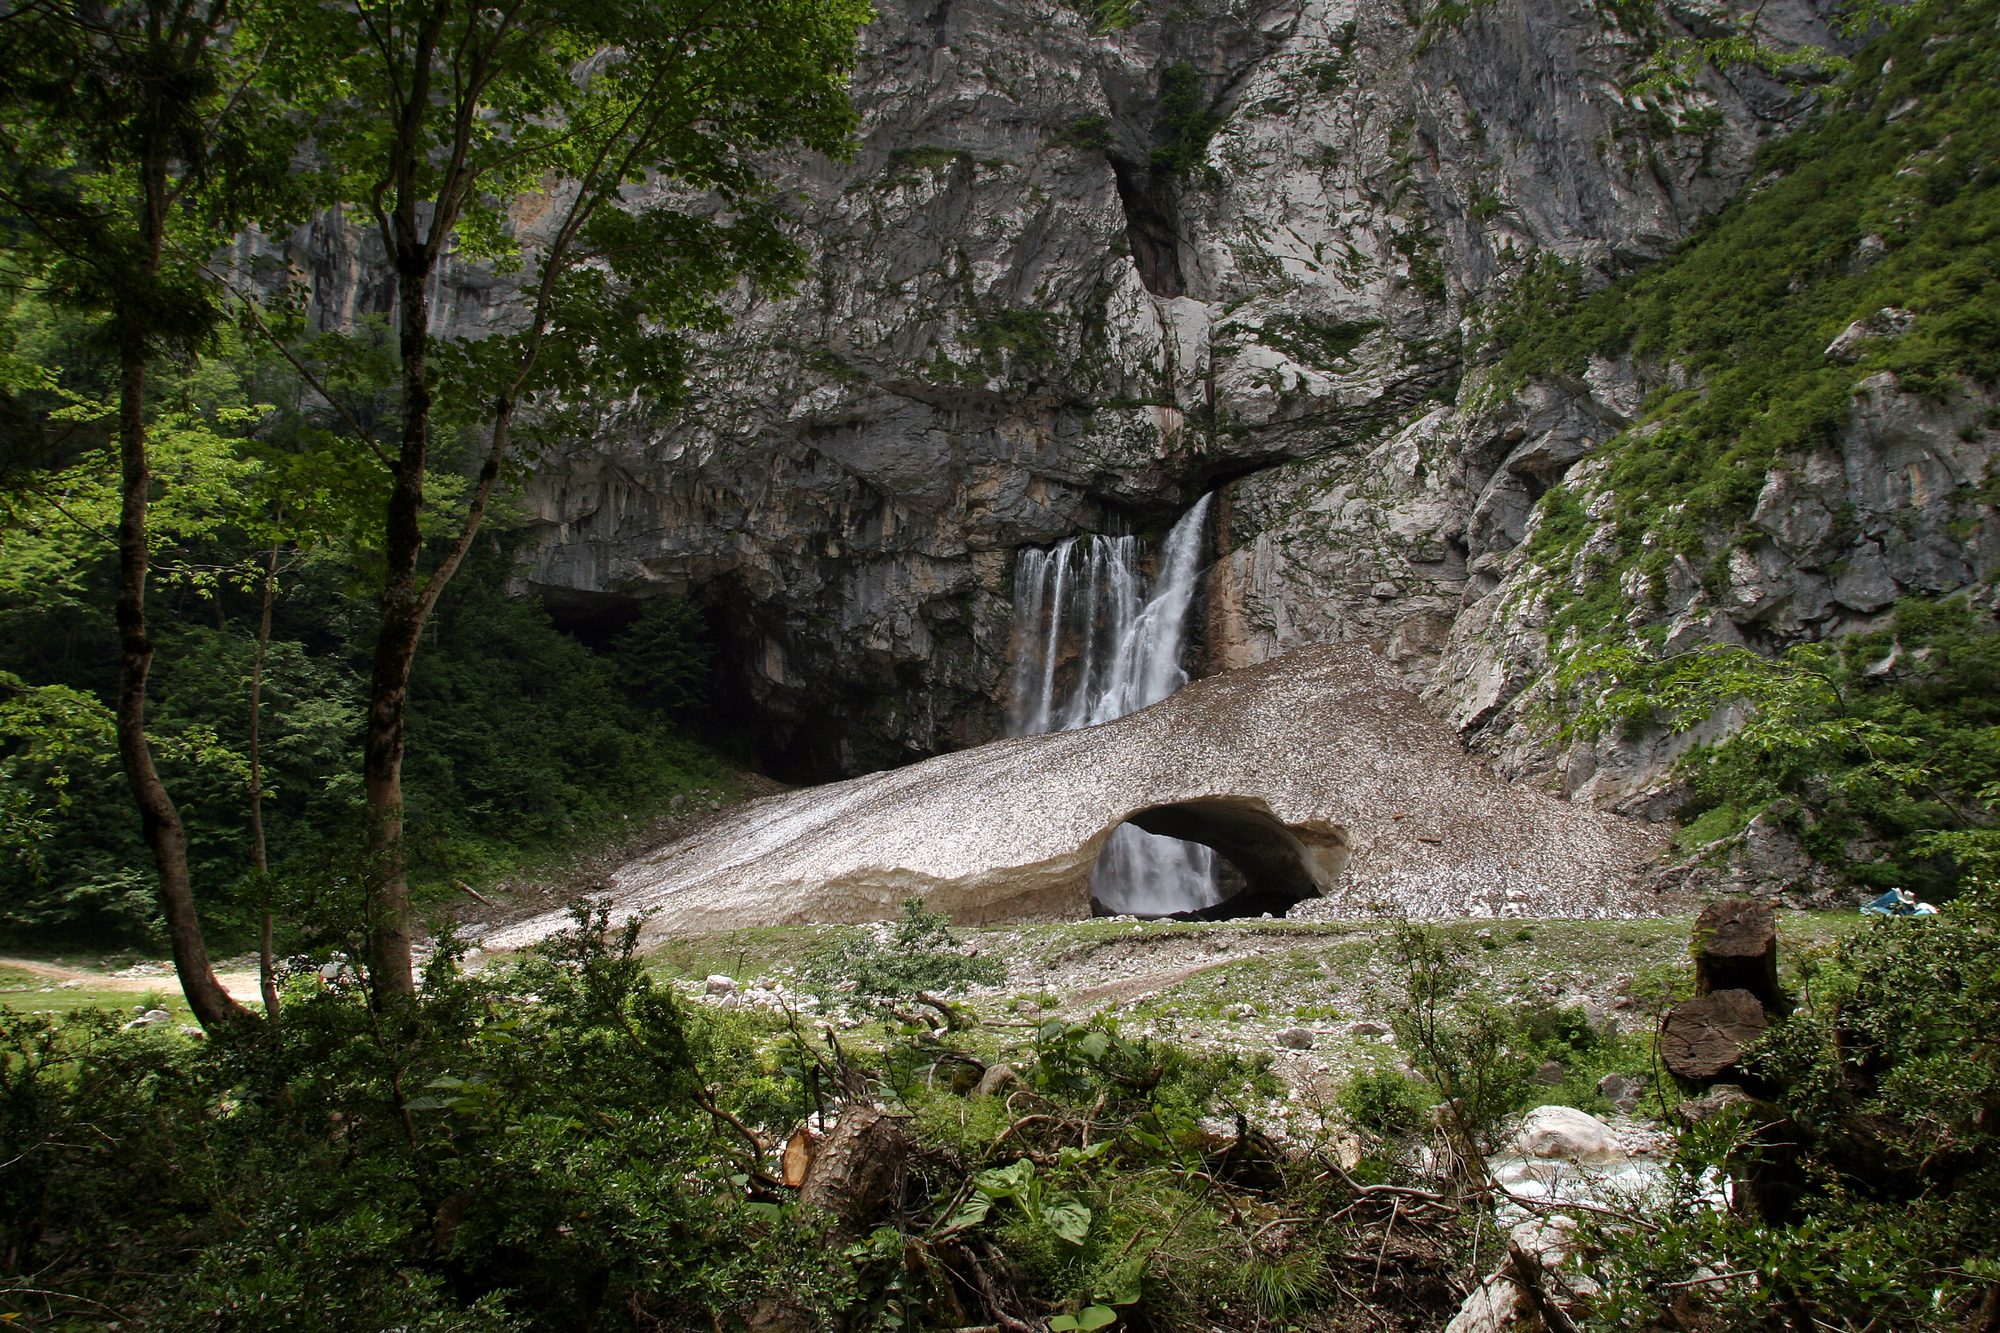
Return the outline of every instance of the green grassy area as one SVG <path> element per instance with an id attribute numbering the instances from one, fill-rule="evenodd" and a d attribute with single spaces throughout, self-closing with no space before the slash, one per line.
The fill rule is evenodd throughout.
<path id="1" fill-rule="evenodd" d="M 8 970 L 8 975 L 0 975 L 0 1006 L 14 1011 L 64 1014 L 81 1010 L 100 1009 L 135 1015 L 143 1002 L 145 1008 L 166 1008 L 177 1024 L 191 1024 L 194 1020 L 177 989 L 165 988 L 155 991 L 114 990 L 85 984 L 75 989 L 65 989 L 48 979 Z"/>
<path id="2" fill-rule="evenodd" d="M 1149 923 L 1094 921 L 955 930 L 960 941 L 1007 960 L 1013 971 L 1008 983 L 973 996 L 969 1006 L 988 1017 L 1005 1014 L 1021 998 L 1052 1008 L 1078 994 L 1127 978 L 1199 967 L 1201 971 L 1119 1005 L 1134 1019 L 1226 1020 L 1227 1005 L 1250 1003 L 1261 1016 L 1327 1023 L 1379 1018 L 1386 1003 L 1392 921 Z M 1441 933 L 1467 947 L 1496 991 L 1525 1000 L 1563 998 L 1535 992 L 1544 978 L 1558 977 L 1570 998 L 1622 976 L 1632 976 L 1635 987 L 1665 994 L 1689 969 L 1690 916 L 1608 920 L 1469 920 L 1441 924 Z M 799 926 L 746 929 L 670 938 L 654 945 L 648 955 L 653 973 L 664 978 L 794 976 L 805 958 L 855 927 Z M 1847 912 L 1786 912 L 1780 916 L 1781 965 L 1789 978 L 1862 923 Z"/>

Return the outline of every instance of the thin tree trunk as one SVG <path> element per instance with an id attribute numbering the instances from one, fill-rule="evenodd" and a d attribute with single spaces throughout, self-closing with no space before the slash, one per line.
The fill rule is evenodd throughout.
<path id="1" fill-rule="evenodd" d="M 416 573 L 424 541 L 420 526 L 430 402 L 427 380 L 427 265 L 414 255 L 399 266 L 399 308 L 403 394 L 402 439 L 385 521 L 385 576 L 364 746 L 364 786 L 368 817 L 368 940 L 371 989 L 379 1000 L 415 994 L 411 907 L 405 858 L 401 779 L 408 678 L 425 619 Z"/>
<path id="2" fill-rule="evenodd" d="M 139 338 L 128 334 L 120 348 L 120 438 L 122 502 L 118 536 L 120 570 L 117 609 L 120 651 L 116 709 L 116 730 L 123 767 L 141 817 L 143 834 L 157 865 L 160 895 L 178 977 L 192 1013 L 205 1029 L 251 1020 L 250 1014 L 230 997 L 216 980 L 195 909 L 187 861 L 185 831 L 177 811 L 154 765 L 144 728 L 147 679 L 154 649 L 147 630 L 145 595 L 150 559 L 146 526 L 150 472 L 143 412 L 146 350 Z"/>
<path id="3" fill-rule="evenodd" d="M 251 860 L 264 900 L 260 918 L 259 957 L 260 988 L 268 1021 L 275 1024 L 280 1016 L 272 943 L 273 918 L 268 899 L 268 865 L 266 840 L 261 809 L 263 795 L 260 742 L 261 692 L 272 625 L 280 542 L 274 540 L 262 589 L 260 619 L 251 681 L 248 750 L 250 785 Z"/>

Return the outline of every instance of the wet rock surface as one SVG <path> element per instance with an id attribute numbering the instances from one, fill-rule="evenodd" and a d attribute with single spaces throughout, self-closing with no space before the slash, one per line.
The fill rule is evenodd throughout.
<path id="1" fill-rule="evenodd" d="M 1085 916 L 1090 866 L 1113 830 L 1135 816 L 1154 831 L 1207 836 L 1251 878 L 1251 893 L 1328 896 L 1311 904 L 1322 913 L 1377 913 L 1391 904 L 1426 915 L 1623 915 L 1634 906 L 1633 873 L 1661 844 L 1652 828 L 1493 778 L 1464 756 L 1452 736 L 1372 653 L 1356 648 L 1325 645 L 1193 684 L 1159 704 L 1102 727 L 1002 741 L 861 779 L 771 797 L 737 807 L 696 835 L 618 869 L 605 896 L 619 917 L 651 912 L 646 932 L 882 919 L 913 895 L 967 923 Z M 567 917 L 552 912 L 491 934 L 486 947 L 518 947 L 562 926 Z"/>

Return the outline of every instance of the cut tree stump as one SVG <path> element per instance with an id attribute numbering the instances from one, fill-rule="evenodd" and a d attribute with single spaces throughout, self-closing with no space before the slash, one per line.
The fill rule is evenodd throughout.
<path id="1" fill-rule="evenodd" d="M 1784 1015 L 1793 1007 L 1778 985 L 1776 913 L 1768 902 L 1741 897 L 1720 899 L 1707 905 L 1697 918 L 1693 938 L 1696 995 L 1703 996 L 1716 992 L 1736 990 L 1750 992 L 1767 1010 Z"/>
<path id="2" fill-rule="evenodd" d="M 822 1137 L 805 1125 L 801 1125 L 786 1143 L 780 1158 L 781 1182 L 788 1187 L 802 1187 L 810 1174 Z"/>
<path id="3" fill-rule="evenodd" d="M 1769 1021 L 1757 996 L 1744 989 L 1726 989 L 1700 995 L 1675 1006 L 1666 1017 L 1661 1037 L 1661 1056 L 1668 1068 L 1682 1078 L 1705 1082 L 1736 1065 L 1743 1052 L 1763 1034 Z"/>
<path id="4" fill-rule="evenodd" d="M 800 1203 L 832 1214 L 848 1234 L 858 1234 L 871 1222 L 893 1190 L 909 1150 L 909 1141 L 898 1119 L 866 1104 L 850 1104 L 842 1110 L 834 1127 L 817 1146 L 800 1191 Z"/>

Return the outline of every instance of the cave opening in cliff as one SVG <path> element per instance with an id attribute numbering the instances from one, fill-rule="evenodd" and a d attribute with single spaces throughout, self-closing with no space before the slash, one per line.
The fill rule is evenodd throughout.
<path id="1" fill-rule="evenodd" d="M 553 627 L 597 653 L 606 650 L 618 635 L 638 620 L 643 606 L 642 599 L 616 594 L 555 587 L 536 587 L 535 591 Z"/>
<path id="2" fill-rule="evenodd" d="M 696 602 L 695 650 L 709 665 L 696 689 L 697 703 L 671 709 L 672 721 L 687 734 L 734 763 L 772 773 L 768 720 L 744 683 L 745 675 L 725 607 Z M 554 628 L 600 656 L 616 654 L 621 636 L 643 620 L 649 599 L 629 595 L 548 587 L 533 588 Z"/>
<path id="3" fill-rule="evenodd" d="M 1261 797 L 1215 796 L 1167 804 L 1135 812 L 1112 833 L 1091 873 L 1092 914 L 1206 920 L 1284 915 L 1302 901 L 1320 896 L 1348 861 L 1348 839 L 1343 829 L 1287 825 Z"/>

